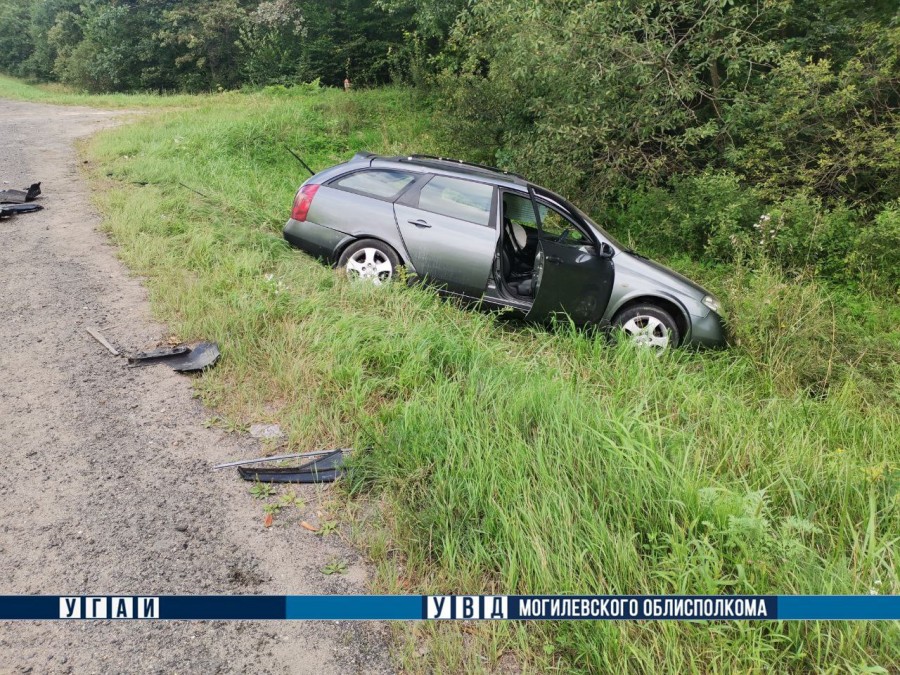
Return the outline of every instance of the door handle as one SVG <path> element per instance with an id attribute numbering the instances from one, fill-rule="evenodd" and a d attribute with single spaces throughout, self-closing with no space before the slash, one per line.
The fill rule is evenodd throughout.
<path id="1" fill-rule="evenodd" d="M 560 264 L 564 261 L 560 258 L 555 256 L 545 256 L 546 263 L 547 262 Z"/>
<path id="2" fill-rule="evenodd" d="M 425 220 L 419 219 L 417 220 L 409 220 L 408 223 L 421 228 L 428 228 L 432 227 Z"/>

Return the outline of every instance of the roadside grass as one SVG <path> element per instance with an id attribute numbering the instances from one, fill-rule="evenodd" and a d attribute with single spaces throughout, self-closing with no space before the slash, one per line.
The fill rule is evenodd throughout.
<path id="1" fill-rule="evenodd" d="M 206 98 L 190 109 L 161 111 L 91 139 L 84 151 L 95 162 L 99 204 L 126 264 L 146 279 L 154 310 L 181 337 L 217 340 L 225 359 L 196 383 L 199 394 L 228 418 L 245 422 L 279 421 L 299 448 L 342 445 L 373 449 L 355 454 L 347 492 L 381 504 L 368 545 L 386 590 L 432 593 L 558 593 L 839 594 L 900 593 L 900 508 L 896 366 L 889 359 L 870 377 L 818 340 L 832 317 L 809 312 L 827 291 L 785 280 L 764 265 L 711 276 L 733 311 L 736 328 L 747 344 L 720 353 L 672 353 L 659 357 L 560 326 L 554 331 L 508 325 L 495 316 L 466 311 L 419 288 L 358 285 L 285 245 L 279 234 L 303 170 L 282 148 L 290 145 L 316 169 L 344 159 L 356 151 L 441 153 L 425 107 L 403 88 L 367 92 L 297 91 Z M 513 625 L 399 627 L 399 655 L 407 670 L 502 670 L 509 659 L 526 671 L 662 672 L 892 670 L 900 663 L 900 628 L 895 622 L 651 623 L 555 622 Z M 803 376 L 826 361 L 843 364 L 844 371 L 823 389 L 811 389 Z M 767 300 L 776 317 L 770 326 L 740 323 L 753 312 Z M 789 326 L 781 319 L 788 311 L 801 311 Z"/>
<path id="2" fill-rule="evenodd" d="M 205 100 L 215 100 L 222 97 L 235 99 L 239 94 L 231 93 L 208 95 L 195 95 L 175 94 L 163 96 L 152 94 L 111 94 L 97 95 L 78 92 L 64 85 L 53 83 L 34 85 L 0 74 L 0 99 L 7 99 L 51 104 L 70 105 L 81 105 L 102 108 L 146 108 L 175 107 L 195 107 Z"/>

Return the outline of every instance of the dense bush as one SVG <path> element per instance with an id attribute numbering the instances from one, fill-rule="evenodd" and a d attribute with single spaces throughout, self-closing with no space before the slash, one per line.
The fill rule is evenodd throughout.
<path id="1" fill-rule="evenodd" d="M 33 49 L 33 43 L 29 35 L 29 15 L 21 11 L 21 8 L 9 0 L 0 0 L 0 69 L 18 74 L 23 74 L 25 64 Z"/>
<path id="2" fill-rule="evenodd" d="M 860 8 L 842 0 L 783 3 L 607 2 L 532 2 L 528 0 L 482 0 L 470 6 L 438 64 L 443 69 L 434 79 L 449 107 L 444 122 L 454 143 L 487 161 L 496 161 L 579 198 L 585 207 L 612 220 L 642 246 L 661 253 L 687 253 L 727 260 L 742 248 L 759 247 L 787 270 L 813 269 L 826 278 L 867 280 L 882 290 L 896 288 L 896 276 L 883 252 L 891 248 L 889 214 L 878 226 L 874 217 L 900 197 L 900 29 L 896 6 L 886 2 Z"/>
<path id="3" fill-rule="evenodd" d="M 738 251 L 748 249 L 756 243 L 754 228 L 764 209 L 763 203 L 732 174 L 708 172 L 697 176 L 676 177 L 665 187 L 644 187 L 620 193 L 620 203 L 606 207 L 607 217 L 615 233 L 641 250 L 659 254 L 676 253 L 698 258 L 708 255 L 720 260 L 732 260 Z"/>
<path id="4" fill-rule="evenodd" d="M 859 206 L 883 203 L 900 197 L 900 27 L 863 23 L 848 43 L 857 50 L 843 62 L 830 56 L 830 44 L 820 45 L 826 56 L 791 52 L 778 57 L 774 68 L 759 78 L 758 88 L 742 92 L 728 108 L 730 140 L 723 161 L 743 174 L 772 200 L 794 190 L 807 190 L 831 201 L 840 199 Z"/>
<path id="5" fill-rule="evenodd" d="M 834 24 L 832 33 L 808 33 L 802 41 L 784 39 L 812 3 L 652 2 L 558 2 L 534 4 L 531 0 L 479 0 L 458 24 L 451 47 L 439 62 L 446 66 L 440 80 L 454 103 L 454 113 L 485 132 L 486 140 L 500 135 L 500 157 L 510 156 L 518 166 L 569 189 L 587 184 L 604 194 L 643 181 L 663 182 L 676 175 L 714 168 L 731 170 L 760 188 L 768 198 L 780 198 L 786 190 L 804 188 L 826 197 L 844 197 L 852 203 L 890 202 L 900 192 L 900 143 L 897 138 L 900 103 L 900 29 L 889 12 L 859 11 L 847 20 L 845 1 L 818 2 L 819 21 Z M 490 87 L 472 86 L 481 79 Z"/>
<path id="6" fill-rule="evenodd" d="M 900 288 L 900 200 L 889 205 L 877 215 L 873 222 L 862 230 L 858 237 L 858 245 L 855 254 L 855 261 L 862 275 L 888 287 Z"/>
<path id="7" fill-rule="evenodd" d="M 819 196 L 798 192 L 776 201 L 767 201 L 763 191 L 747 186 L 731 173 L 706 172 L 698 175 L 675 177 L 664 187 L 642 187 L 619 192 L 619 201 L 599 207 L 609 228 L 621 239 L 643 252 L 659 256 L 685 255 L 692 258 L 716 262 L 728 262 L 761 256 L 789 273 L 821 277 L 837 283 L 860 285 L 893 295 L 900 286 L 900 254 L 900 210 L 892 203 L 872 219 L 861 209 L 854 209 L 841 202 L 831 206 Z"/>

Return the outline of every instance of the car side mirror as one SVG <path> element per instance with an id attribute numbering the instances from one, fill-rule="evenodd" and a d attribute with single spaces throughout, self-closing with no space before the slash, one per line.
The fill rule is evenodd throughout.
<path id="1" fill-rule="evenodd" d="M 605 242 L 601 242 L 597 253 L 597 257 L 606 259 L 611 258 L 615 255 L 615 252 L 611 245 Z"/>

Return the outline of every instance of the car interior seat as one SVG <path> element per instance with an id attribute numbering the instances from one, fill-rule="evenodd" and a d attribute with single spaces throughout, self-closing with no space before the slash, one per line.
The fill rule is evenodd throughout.
<path id="1" fill-rule="evenodd" d="M 533 293 L 533 262 L 524 260 L 523 253 L 528 241 L 526 229 L 505 216 L 503 242 L 501 246 L 501 273 L 507 286 L 516 294 L 525 297 L 531 297 Z"/>

